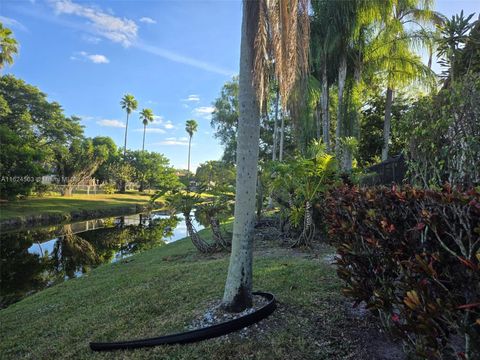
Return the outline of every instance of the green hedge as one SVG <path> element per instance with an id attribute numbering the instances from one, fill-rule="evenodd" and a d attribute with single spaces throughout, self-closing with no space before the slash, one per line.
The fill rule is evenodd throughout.
<path id="1" fill-rule="evenodd" d="M 387 189 L 383 187 L 364 189 L 346 186 L 332 192 L 327 200 L 327 219 L 330 242 L 337 248 L 338 275 L 345 281 L 344 295 L 354 299 L 357 304 L 363 302 L 378 315 L 384 326 L 403 339 L 409 350 L 420 358 L 433 359 L 480 359 L 480 193 L 474 189 L 467 192 L 457 192 L 446 186 L 442 191 L 420 190 L 411 187 Z"/>

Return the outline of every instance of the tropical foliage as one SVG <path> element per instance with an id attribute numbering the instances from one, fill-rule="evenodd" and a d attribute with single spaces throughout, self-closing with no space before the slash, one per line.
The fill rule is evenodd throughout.
<path id="1" fill-rule="evenodd" d="M 143 135 L 142 150 L 143 152 L 145 145 L 145 140 L 146 128 L 149 122 L 152 122 L 154 119 L 154 115 L 152 110 L 147 108 L 148 109 L 142 109 L 142 111 L 140 113 L 140 118 L 144 127 Z"/>
<path id="2" fill-rule="evenodd" d="M 329 240 L 338 250 L 337 260 L 338 274 L 345 282 L 344 294 L 354 300 L 356 304 L 363 302 L 378 315 L 383 325 L 403 340 L 409 351 L 424 359 L 438 359 L 451 358 L 474 359 L 480 356 L 480 241 L 480 194 L 474 189 L 461 193 L 446 187 L 441 191 L 421 190 L 409 187 L 402 189 L 394 188 L 364 189 L 345 186 L 330 193 L 327 207 L 329 231 Z"/>
<path id="3" fill-rule="evenodd" d="M 0 78 L 0 141 L 2 148 L 0 158 L 0 171 L 3 178 L 0 184 L 0 190 L 2 198 L 12 198 L 19 194 L 28 195 L 40 184 L 41 176 L 49 174 L 49 167 L 53 167 L 55 163 L 55 155 L 59 152 L 63 152 L 75 139 L 79 139 L 83 132 L 77 117 L 66 117 L 60 105 L 55 102 L 49 102 L 46 95 L 37 88 L 11 75 L 5 75 Z"/>
<path id="4" fill-rule="evenodd" d="M 13 65 L 13 57 L 18 51 L 18 44 L 14 37 L 13 39 L 13 34 L 11 30 L 3 26 L 3 25 L 0 21 L 0 71 L 6 64 Z"/>
<path id="5" fill-rule="evenodd" d="M 313 219 L 315 208 L 322 208 L 323 196 L 327 190 L 335 184 L 337 179 L 337 166 L 333 156 L 327 153 L 324 145 L 315 142 L 310 145 L 307 156 L 300 156 L 288 162 L 273 164 L 270 171 L 271 185 L 270 191 L 275 201 L 281 205 L 281 215 L 288 226 L 280 227 L 286 236 L 294 238 L 292 246 L 310 246 L 315 236 L 319 235 L 320 228 L 316 229 Z"/>
<path id="6" fill-rule="evenodd" d="M 126 115 L 125 137 L 124 140 L 124 150 L 123 152 L 125 156 L 127 144 L 128 127 L 129 117 L 132 112 L 137 109 L 138 105 L 138 103 L 134 96 L 130 94 L 125 94 L 122 99 L 120 103 L 121 106 L 124 111 L 125 109 Z"/>

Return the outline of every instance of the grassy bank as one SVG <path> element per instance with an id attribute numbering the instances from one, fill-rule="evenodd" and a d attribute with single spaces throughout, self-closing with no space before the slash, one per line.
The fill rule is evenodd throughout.
<path id="1" fill-rule="evenodd" d="M 146 205 L 151 197 L 149 196 L 137 194 L 102 194 L 100 195 L 76 195 L 69 197 L 55 196 L 39 198 L 31 198 L 3 203 L 0 203 L 0 220 L 4 220 L 19 217 L 27 217 L 42 214 L 51 214 L 55 215 L 62 214 L 68 214 L 73 211 L 92 210 L 102 210 L 111 208 L 140 205 Z"/>
<path id="2" fill-rule="evenodd" d="M 156 336 L 184 330 L 193 319 L 199 317 L 212 301 L 221 298 L 228 265 L 228 254 L 222 253 L 206 256 L 198 254 L 187 239 L 138 254 L 118 263 L 103 265 L 83 277 L 66 282 L 33 295 L 0 312 L 0 359 L 56 359 L 60 358 L 93 359 L 109 358 L 150 359 L 158 358 L 171 359 L 362 359 L 375 357 L 366 355 L 364 346 L 354 331 L 362 331 L 348 317 L 340 291 L 340 285 L 330 264 L 323 258 L 333 250 L 324 246 L 316 253 L 300 253 L 281 246 L 275 241 L 257 241 L 254 265 L 254 285 L 256 289 L 274 292 L 280 305 L 275 313 L 244 337 L 238 334 L 187 345 L 164 346 L 111 353 L 94 353 L 89 350 L 88 341 L 118 340 Z M 211 235 L 205 230 L 200 233 L 207 238 Z"/>

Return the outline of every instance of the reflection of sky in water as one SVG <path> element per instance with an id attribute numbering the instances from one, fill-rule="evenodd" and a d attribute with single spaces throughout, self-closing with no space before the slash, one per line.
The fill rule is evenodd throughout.
<path id="1" fill-rule="evenodd" d="M 179 220 L 178 224 L 174 230 L 172 237 L 165 239 L 165 243 L 170 243 L 186 237 L 188 236 L 187 231 L 186 225 L 182 214 L 176 214 Z M 204 227 L 195 220 L 194 212 L 191 213 L 192 223 L 196 230 L 200 230 L 204 228 Z M 154 215 L 154 218 L 167 218 L 170 216 L 166 215 Z"/>
<path id="2" fill-rule="evenodd" d="M 38 243 L 38 242 L 33 244 L 28 250 L 29 254 L 30 253 L 41 255 L 46 253 L 45 252 L 48 254 L 52 253 L 54 246 L 58 239 L 59 238 L 53 238 L 55 239 L 48 240 L 44 242 Z"/>
<path id="3" fill-rule="evenodd" d="M 58 237 L 48 240 L 43 240 L 39 239 L 39 242 L 35 242 L 28 250 L 29 253 L 41 255 L 46 253 L 51 255 L 55 244 L 59 238 Z M 185 222 L 182 214 L 175 214 L 179 221 L 173 232 L 172 236 L 164 239 L 165 243 L 170 243 L 186 237 L 188 236 Z M 76 227 L 80 229 L 74 233 L 81 233 L 106 227 L 102 218 L 83 222 L 75 223 Z M 140 221 L 140 214 L 135 214 L 122 217 L 125 226 L 139 225 Z M 170 215 L 159 213 L 154 213 L 150 216 L 153 220 L 158 219 L 168 219 Z M 194 212 L 191 213 L 192 219 L 192 223 L 197 230 L 205 228 L 195 220 Z M 130 255 L 124 254 L 116 253 L 113 262 Z M 116 217 L 113 223 L 118 225 L 121 221 L 121 217 Z"/>
<path id="4" fill-rule="evenodd" d="M 102 263 L 115 262 L 136 253 L 179 240 L 188 236 L 184 218 L 180 213 L 172 218 L 169 214 L 154 212 L 149 214 L 139 214 L 120 217 L 113 217 L 66 224 L 40 229 L 25 229 L 15 232 L 3 233 L 0 237 L 0 262 L 8 272 L 8 277 L 2 271 L 0 299 L 0 309 L 28 295 L 66 280 L 80 276 Z M 192 211 L 192 224 L 198 230 L 204 229 L 196 220 Z"/>

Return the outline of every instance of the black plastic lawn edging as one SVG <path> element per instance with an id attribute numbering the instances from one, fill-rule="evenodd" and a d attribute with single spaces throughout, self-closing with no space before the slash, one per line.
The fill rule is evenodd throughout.
<path id="1" fill-rule="evenodd" d="M 259 309 L 253 312 L 238 318 L 207 327 L 190 331 L 153 338 L 141 339 L 126 341 L 101 343 L 90 342 L 90 348 L 94 351 L 106 351 L 124 349 L 131 349 L 145 347 L 151 347 L 159 345 L 172 344 L 182 344 L 195 342 L 217 337 L 228 334 L 254 324 L 267 317 L 276 309 L 276 301 L 273 294 L 262 292 L 254 292 L 253 295 L 258 295 L 267 299 L 268 303 Z"/>

